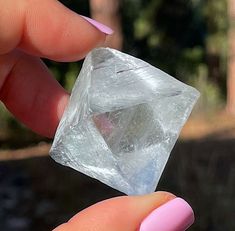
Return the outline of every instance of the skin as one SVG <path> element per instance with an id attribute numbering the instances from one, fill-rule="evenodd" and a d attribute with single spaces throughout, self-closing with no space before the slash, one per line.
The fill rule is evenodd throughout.
<path id="1" fill-rule="evenodd" d="M 53 137 L 58 124 L 68 100 L 69 95 L 58 83 L 47 68 L 40 59 L 40 57 L 46 58 L 57 61 L 76 61 L 82 58 L 92 49 L 100 45 L 104 42 L 106 36 L 78 15 L 65 7 L 60 3 L 54 0 L 23 0 L 19 1 L 11 0 L 0 0 L 0 7 L 1 11 L 0 18 L 0 99 L 14 116 L 36 132 L 47 137 Z M 136 231 L 144 218 L 153 210 L 175 197 L 175 196 L 166 192 L 158 192 L 149 195 L 132 197 L 127 196 L 114 198 L 98 203 L 86 209 L 74 216 L 71 220 L 55 229 L 57 231 L 121 231 Z"/>

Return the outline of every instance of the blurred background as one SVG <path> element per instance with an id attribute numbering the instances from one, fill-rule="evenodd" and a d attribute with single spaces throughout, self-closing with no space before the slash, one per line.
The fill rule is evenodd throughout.
<path id="1" fill-rule="evenodd" d="M 195 210 L 196 222 L 190 231 L 235 231 L 235 225 L 235 127 L 235 0 L 79 0 L 62 0 L 66 6 L 82 15 L 90 16 L 108 25 L 116 32 L 106 40 L 106 46 L 113 47 L 140 58 L 156 66 L 180 80 L 194 86 L 201 92 L 201 96 L 174 149 L 157 189 L 170 191 L 188 200 Z M 98 182 L 71 169 L 58 165 L 48 157 L 51 140 L 38 136 L 14 119 L 0 103 L 0 226 L 2 231 L 33 231 L 49 230 L 63 222 L 82 209 L 101 200 L 122 194 Z M 70 63 L 58 63 L 44 60 L 59 81 L 70 92 L 80 70 L 82 62 Z"/>

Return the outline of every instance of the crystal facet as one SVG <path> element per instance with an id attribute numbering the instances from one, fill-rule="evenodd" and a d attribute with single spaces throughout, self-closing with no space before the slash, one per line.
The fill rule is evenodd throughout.
<path id="1" fill-rule="evenodd" d="M 70 100 L 59 125 L 50 153 L 53 159 L 62 164 L 75 169 L 129 195 L 150 193 L 154 191 L 173 147 L 178 137 L 180 131 L 187 119 L 199 95 L 197 90 L 177 80 L 160 70 L 141 60 L 115 50 L 107 48 L 98 48 L 89 53 L 84 62 L 82 69 L 73 89 Z"/>

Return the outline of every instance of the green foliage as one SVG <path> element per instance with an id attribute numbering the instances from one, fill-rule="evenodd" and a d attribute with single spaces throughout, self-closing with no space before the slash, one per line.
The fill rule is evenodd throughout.
<path id="1" fill-rule="evenodd" d="M 148 5 L 144 0 L 139 5 L 139 9 L 137 10 L 139 17 L 133 18 L 134 24 L 134 31 L 132 35 L 132 45 L 130 48 L 130 42 L 124 46 L 129 53 L 132 53 L 158 66 L 173 75 L 177 75 L 179 79 L 185 80 L 178 69 L 182 71 L 182 67 L 186 64 L 187 68 L 195 65 L 195 56 L 191 58 L 187 59 L 189 57 L 188 53 L 192 50 L 194 53 L 195 49 L 204 49 L 205 33 L 205 25 L 203 18 L 202 11 L 190 1 L 182 0 L 158 0 L 154 1 L 149 1 Z M 201 54 L 197 61 L 199 64 L 203 58 Z M 130 37 L 130 33 L 124 35 Z M 125 18 L 125 12 L 123 12 L 124 16 Z M 185 53 L 187 57 L 184 57 Z M 187 63 L 184 62 L 188 60 Z"/>
<path id="2" fill-rule="evenodd" d="M 200 97 L 196 106 L 194 109 L 194 114 L 198 113 L 198 112 L 202 113 L 203 112 L 207 114 L 209 114 L 215 110 L 221 109 L 221 108 L 223 104 L 223 98 L 222 94 L 218 85 L 208 79 L 208 69 L 206 65 L 202 64 L 203 65 L 198 66 L 197 71 L 194 76 L 190 78 L 189 84 L 193 85 L 194 86 L 198 89 L 200 89 L 200 93 L 201 93 Z"/>

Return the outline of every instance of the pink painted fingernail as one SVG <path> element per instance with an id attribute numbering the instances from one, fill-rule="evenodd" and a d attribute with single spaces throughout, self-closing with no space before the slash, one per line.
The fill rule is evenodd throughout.
<path id="1" fill-rule="evenodd" d="M 186 230 L 193 224 L 194 220 L 194 214 L 192 209 L 188 203 L 182 199 L 180 198 L 176 198 L 156 209 L 145 218 L 141 224 L 140 227 L 139 231 L 184 231 Z"/>
<path id="2" fill-rule="evenodd" d="M 113 34 L 113 30 L 107 26 L 95 20 L 85 16 L 80 15 L 82 16 L 80 17 L 82 17 L 87 21 L 97 28 L 97 29 L 106 34 L 109 35 Z"/>

